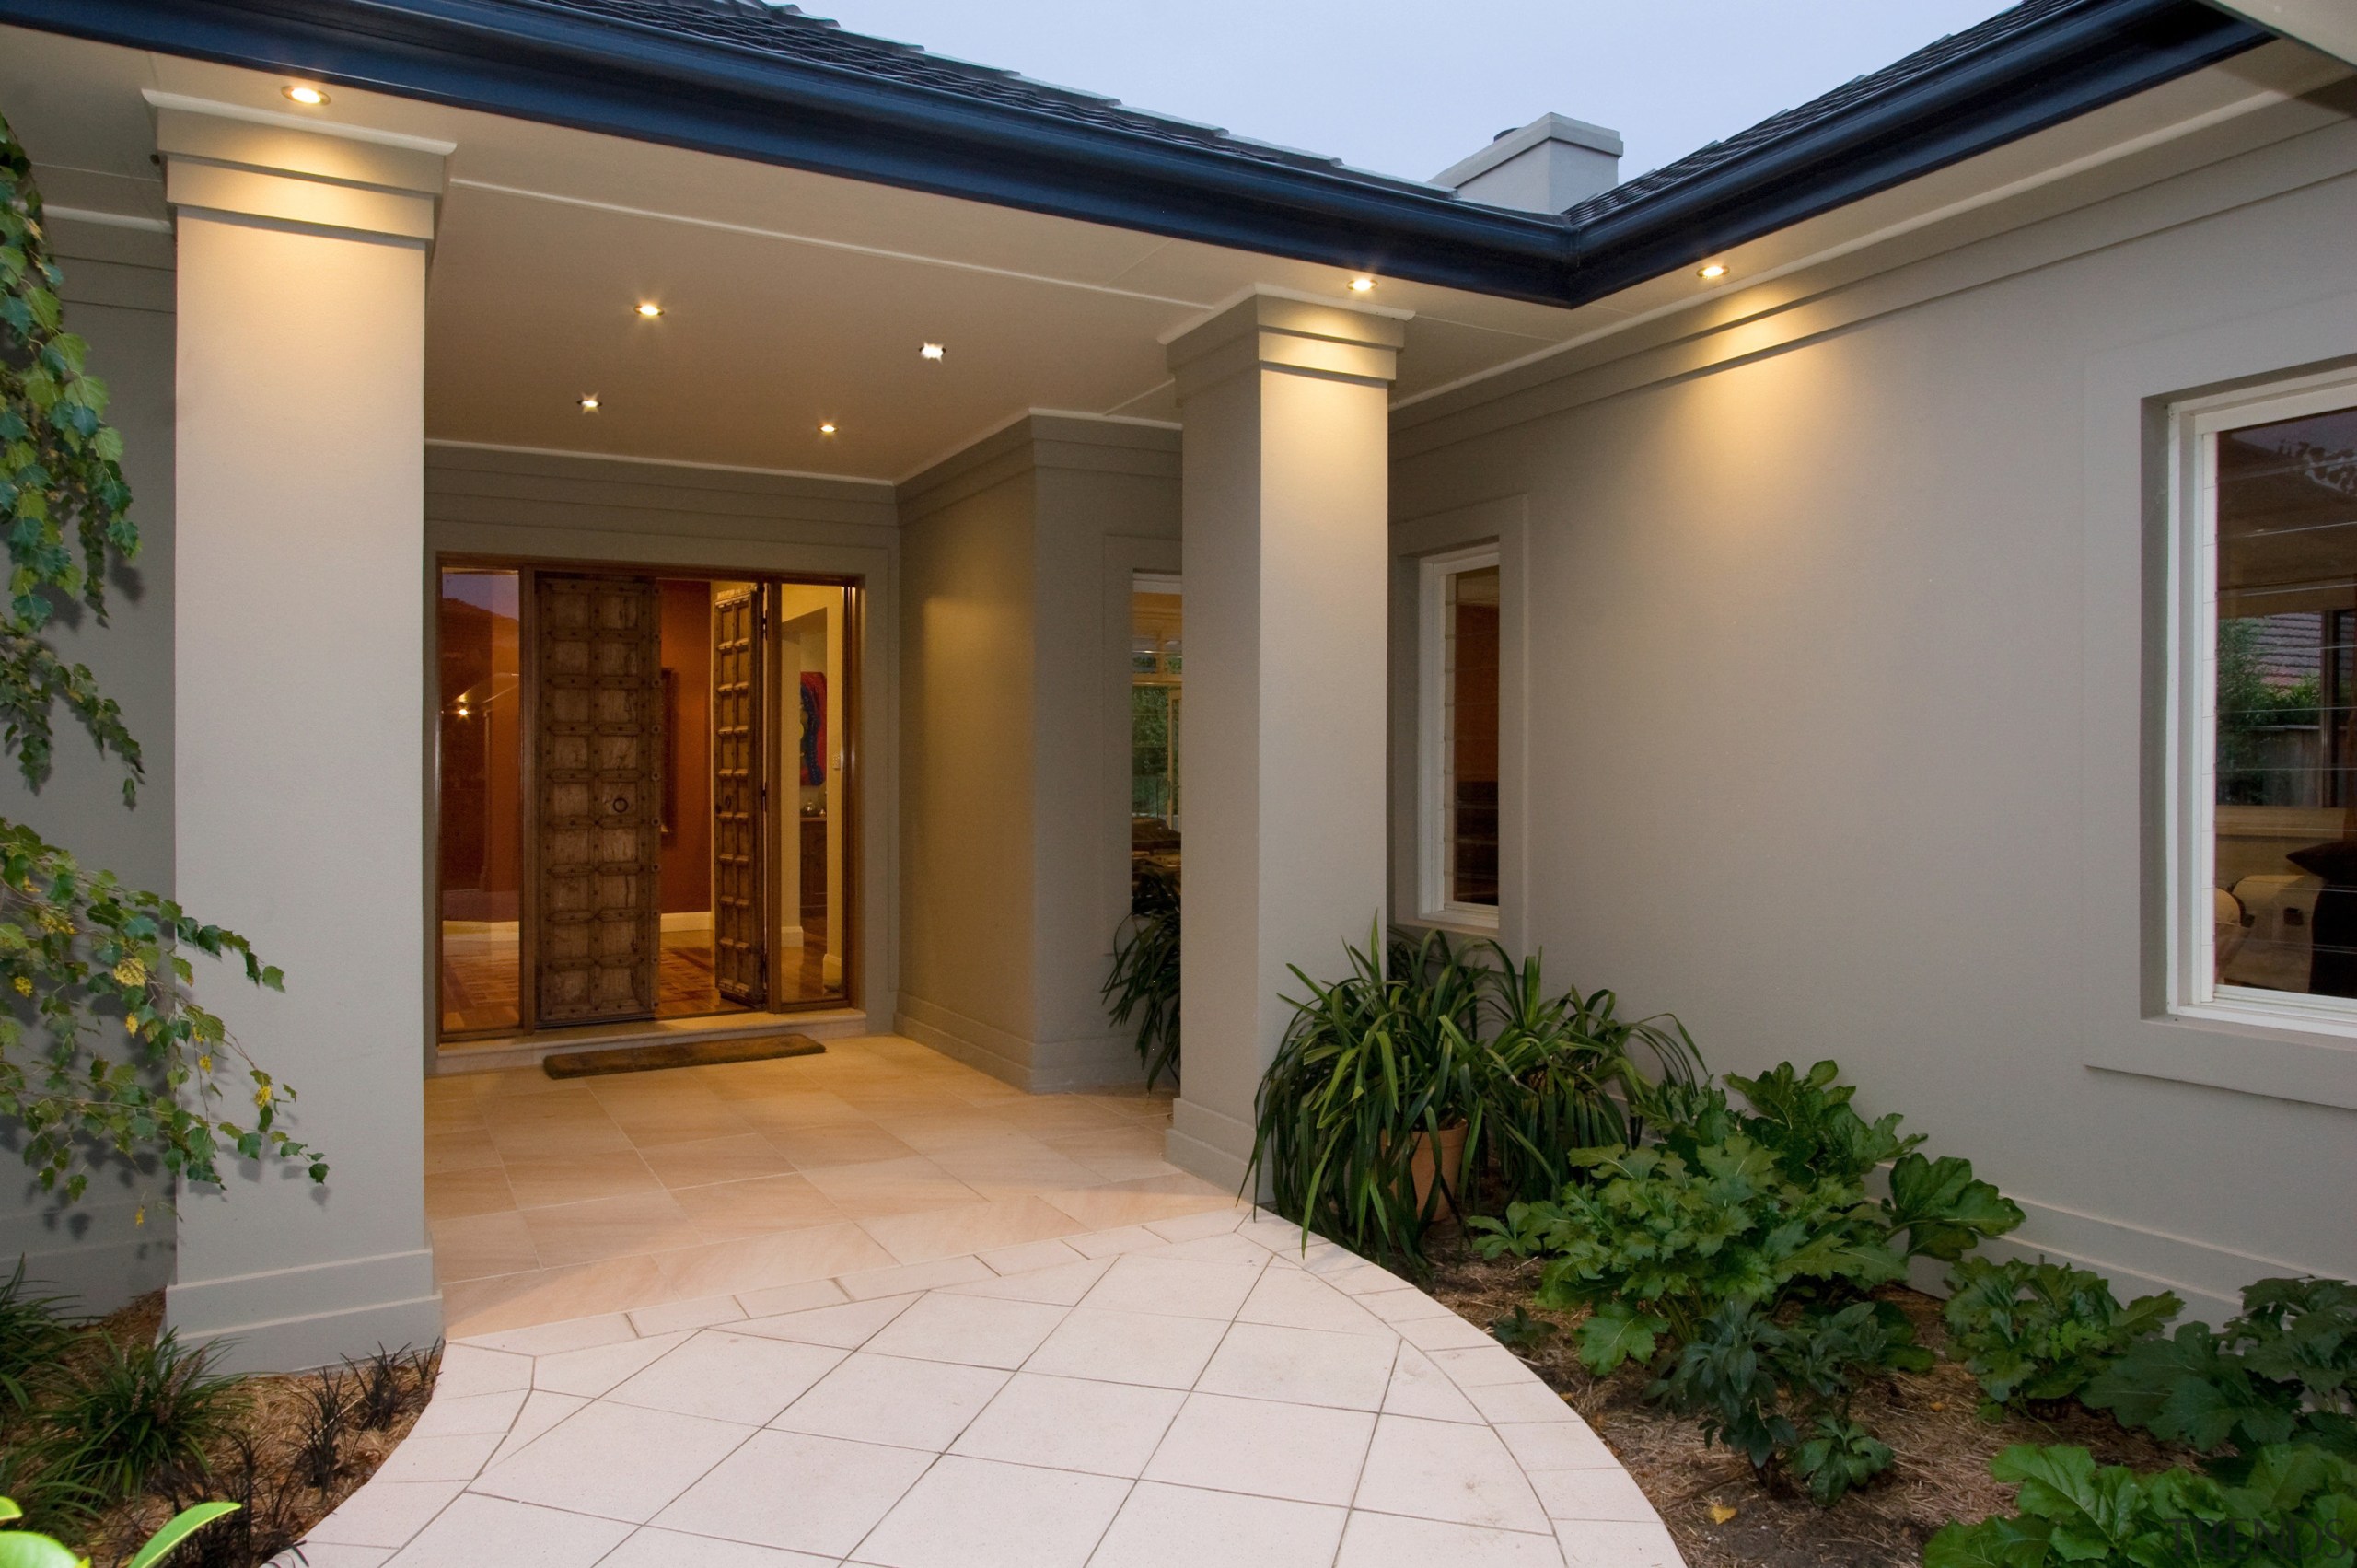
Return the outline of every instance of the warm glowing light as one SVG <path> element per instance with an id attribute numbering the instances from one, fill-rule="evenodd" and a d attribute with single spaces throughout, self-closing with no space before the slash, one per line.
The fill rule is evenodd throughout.
<path id="1" fill-rule="evenodd" d="M 329 95 L 320 88 L 307 85 L 288 85 L 282 89 L 283 95 L 292 101 L 308 107 L 316 107 L 327 104 L 330 100 Z"/>
<path id="2" fill-rule="evenodd" d="M 927 361 L 939 362 L 945 360 L 946 351 L 942 343 L 927 342 L 923 344 L 920 351 L 921 358 Z"/>
<path id="3" fill-rule="evenodd" d="M 831 421 L 821 423 L 818 427 L 819 433 L 824 436 L 832 436 L 837 433 L 838 426 Z"/>
<path id="4" fill-rule="evenodd" d="M 595 412 L 600 408 L 600 401 L 598 397 L 593 394 L 582 397 L 579 401 L 579 406 L 584 412 Z"/>
<path id="5" fill-rule="evenodd" d="M 639 303 L 635 308 L 635 313 L 642 318 L 652 319 L 658 318 L 664 314 L 663 307 L 656 303 L 648 301 Z"/>
<path id="6" fill-rule="evenodd" d="M 1376 279 L 1371 276 L 1362 274 L 1352 278 L 1348 286 L 1353 293 L 1364 294 L 1372 291 L 1376 285 Z"/>
<path id="7" fill-rule="evenodd" d="M 1713 262 L 1705 265 L 1698 270 L 1698 276 L 1707 281 L 1713 281 L 1724 277 L 1729 271 L 1724 263 Z"/>

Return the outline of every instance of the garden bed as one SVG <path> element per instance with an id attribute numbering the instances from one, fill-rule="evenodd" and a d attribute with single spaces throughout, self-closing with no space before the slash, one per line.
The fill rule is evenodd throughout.
<path id="1" fill-rule="evenodd" d="M 438 1354 L 395 1355 L 325 1372 L 238 1378 L 227 1413 L 205 1434 L 203 1467 L 160 1470 L 137 1493 L 52 1527 L 99 1568 L 121 1564 L 180 1506 L 209 1499 L 237 1502 L 241 1511 L 200 1529 L 171 1559 L 171 1568 L 260 1568 L 293 1544 L 368 1480 L 414 1425 L 431 1392 Z M 121 1345 L 153 1344 L 160 1330 L 164 1298 L 157 1292 L 101 1319 L 77 1326 L 58 1365 L 68 1374 L 99 1359 L 106 1335 Z M 33 1423 L 21 1421 L 0 1433 L 0 1450 L 29 1445 L 38 1434 Z M 343 1412 L 331 1442 L 321 1433 L 321 1423 L 331 1409 Z M 382 1380 L 373 1411 L 362 1394 L 371 1373 Z M 37 1400 L 36 1410 L 52 1405 L 52 1396 Z"/>
<path id="2" fill-rule="evenodd" d="M 1531 1311 L 1538 1262 L 1506 1257 L 1486 1260 L 1451 1236 L 1434 1235 L 1429 1244 L 1435 1275 L 1424 1284 L 1434 1296 L 1484 1331 L 1520 1307 L 1559 1330 L 1515 1352 L 1587 1420 L 1614 1451 L 1669 1527 L 1689 1568 L 1918 1568 L 1925 1541 L 1944 1525 L 2013 1513 L 2014 1489 L 1991 1479 L 1989 1461 L 2008 1445 L 2068 1443 L 2087 1447 L 2098 1461 L 2154 1471 L 2195 1457 L 2065 1400 L 2034 1416 L 1983 1417 L 1981 1391 L 1966 1368 L 1943 1358 L 1924 1374 L 1893 1374 L 1861 1390 L 1857 1413 L 1898 1455 L 1889 1472 L 1829 1510 L 1797 1491 L 1771 1492 L 1757 1481 L 1745 1458 L 1707 1443 L 1693 1418 L 1670 1413 L 1643 1400 L 1649 1375 L 1633 1367 L 1599 1378 L 1580 1365 L 1570 1330 L 1579 1315 Z M 1913 1319 L 1920 1343 L 1937 1351 L 1946 1340 L 1937 1300 L 1898 1287 L 1884 1292 Z"/>

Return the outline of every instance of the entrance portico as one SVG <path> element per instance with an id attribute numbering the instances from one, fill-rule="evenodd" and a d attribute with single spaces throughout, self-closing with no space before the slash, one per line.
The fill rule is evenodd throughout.
<path id="1" fill-rule="evenodd" d="M 171 1318 L 192 1338 L 233 1338 L 247 1365 L 301 1365 L 438 1331 L 425 1180 L 468 1167 L 429 1164 L 421 1078 L 520 1063 L 568 1042 L 547 1028 L 493 1060 L 444 1037 L 436 985 L 437 571 L 483 562 L 673 579 L 855 585 L 858 704 L 831 715 L 858 807 L 827 813 L 848 958 L 827 1012 L 726 1026 L 907 1037 L 1025 1092 L 1135 1084 L 1141 1065 L 1097 995 L 1132 884 L 1132 587 L 1142 572 L 1187 603 L 1185 1079 L 1167 1159 L 1232 1191 L 1249 1154 L 1253 1089 L 1283 1028 L 1288 964 L 1329 968 L 1384 912 L 1387 423 L 1393 403 L 1561 341 L 1576 313 L 1344 267 L 507 117 L 330 80 L 316 103 L 288 97 L 296 77 L 41 32 L 6 32 L 0 93 L 56 192 L 50 220 L 71 277 L 171 307 L 178 365 L 140 359 L 91 305 L 93 363 L 122 391 L 179 383 L 180 401 L 122 400 L 134 450 L 178 450 L 178 517 L 150 505 L 149 529 L 179 528 L 176 574 L 124 617 L 164 612 L 178 625 L 170 713 L 140 722 L 178 767 L 140 809 L 168 813 L 180 897 L 287 971 L 284 997 L 198 979 L 256 1058 L 297 1091 L 290 1123 L 331 1165 L 323 1189 L 266 1168 L 181 1200 L 178 1257 L 125 1265 L 132 1286 L 170 1285 Z M 34 1271 L 79 1289 L 78 1259 L 136 1235 L 136 1195 L 34 1256 Z M 1430 188 L 1348 174 L 1388 201 L 1448 203 Z"/>

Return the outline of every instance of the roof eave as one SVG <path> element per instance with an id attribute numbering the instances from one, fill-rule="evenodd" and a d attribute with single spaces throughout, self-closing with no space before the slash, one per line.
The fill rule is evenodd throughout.
<path id="1" fill-rule="evenodd" d="M 1 22 L 527 119 L 1448 286 L 1552 303 L 1564 288 L 1569 232 L 1561 218 L 1501 210 L 1364 179 L 1153 139 L 814 64 L 546 9 L 471 0 L 0 0 Z"/>
<path id="2" fill-rule="evenodd" d="M 2089 0 L 2054 21 L 1961 58 L 1885 97 L 1876 97 L 1696 177 L 1574 226 L 1576 254 L 1565 305 L 1585 304 L 2025 137 L 2256 48 L 2274 35 L 2197 0 Z"/>
<path id="3" fill-rule="evenodd" d="M 1482 205 L 1320 168 L 1290 165 L 1067 121 L 1026 110 L 545 7 L 482 0 L 0 0 L 0 21 L 471 109 L 1507 297 L 1575 308 L 2243 52 L 2272 35 L 2196 0 L 2093 0 L 1724 164 L 1582 224 Z"/>

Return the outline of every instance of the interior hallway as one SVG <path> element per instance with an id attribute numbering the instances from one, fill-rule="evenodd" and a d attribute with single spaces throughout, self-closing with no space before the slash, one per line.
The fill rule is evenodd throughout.
<path id="1" fill-rule="evenodd" d="M 830 1040 L 823 1056 L 557 1082 L 533 1068 L 430 1078 L 426 1086 L 426 1203 L 448 1335 L 455 1337 L 673 1303 L 757 1293 L 865 1271 L 926 1263 L 1230 1206 L 1235 1197 L 1162 1160 L 1170 1097 L 1127 1090 L 1034 1097 L 898 1036 Z"/>

